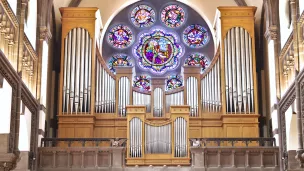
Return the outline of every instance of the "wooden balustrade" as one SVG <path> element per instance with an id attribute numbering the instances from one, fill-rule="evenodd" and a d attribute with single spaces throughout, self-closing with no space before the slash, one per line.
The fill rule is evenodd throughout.
<path id="1" fill-rule="evenodd" d="M 295 77 L 295 63 L 293 47 L 293 34 L 292 32 L 289 38 L 283 48 L 280 54 L 279 58 L 279 62 L 280 68 L 279 66 L 280 71 L 280 75 L 281 91 L 281 95 L 283 96 L 292 83 Z"/>
<path id="2" fill-rule="evenodd" d="M 34 97 L 36 97 L 36 89 L 38 82 L 37 83 L 38 65 L 38 59 L 37 54 L 26 36 L 25 34 L 24 37 L 24 48 L 22 59 L 22 79 L 25 84 L 29 90 L 30 90 Z"/>
<path id="3" fill-rule="evenodd" d="M 17 70 L 18 56 L 18 40 L 19 24 L 17 19 L 9 5 L 8 6 L 7 1 L 1 1 L 0 4 L 0 48 L 8 59 L 15 70 Z"/>

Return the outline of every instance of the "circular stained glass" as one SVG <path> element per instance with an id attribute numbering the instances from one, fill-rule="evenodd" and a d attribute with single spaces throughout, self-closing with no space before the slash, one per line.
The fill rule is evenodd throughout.
<path id="1" fill-rule="evenodd" d="M 150 77 L 145 75 L 140 75 L 142 76 L 136 76 L 133 84 L 134 87 L 145 90 L 150 91 Z"/>
<path id="2" fill-rule="evenodd" d="M 117 54 L 113 55 L 109 61 L 109 68 L 111 71 L 115 73 L 115 68 L 113 67 L 118 66 L 131 66 L 133 65 L 129 62 L 130 60 L 130 59 L 127 55 L 123 54 Z"/>
<path id="3" fill-rule="evenodd" d="M 207 44 L 209 40 L 209 32 L 208 34 L 207 29 L 202 26 L 197 24 L 194 24 L 189 26 L 184 30 L 183 35 L 183 39 L 186 44 L 191 47 L 201 47 Z"/>
<path id="4" fill-rule="evenodd" d="M 184 9 L 177 5 L 170 5 L 166 7 L 162 10 L 161 17 L 162 22 L 166 24 L 169 27 L 173 28 L 181 26 L 185 20 L 185 14 Z"/>
<path id="5" fill-rule="evenodd" d="M 176 67 L 178 63 L 178 59 L 181 55 L 182 51 L 182 49 L 180 45 L 176 43 L 176 39 L 173 35 L 169 33 L 165 33 L 164 31 L 160 30 L 155 30 L 149 33 L 146 33 L 140 36 L 140 40 L 138 45 L 136 46 L 134 50 L 136 55 L 139 59 L 139 63 L 141 67 L 151 69 L 151 71 L 155 72 L 156 73 L 161 73 L 165 72 L 168 68 L 174 68 Z"/>
<path id="6" fill-rule="evenodd" d="M 145 5 L 139 5 L 134 8 L 131 13 L 131 20 L 134 25 L 138 27 L 148 27 L 152 25 L 155 21 L 155 13 L 153 9 L 149 6 Z"/>
<path id="7" fill-rule="evenodd" d="M 118 25 L 114 27 L 110 30 L 110 31 L 108 35 L 108 40 L 111 45 L 117 48 L 124 48 L 128 47 L 131 43 L 133 39 L 133 36 L 131 31 L 130 28 L 124 25 Z"/>
<path id="8" fill-rule="evenodd" d="M 201 66 L 201 72 L 205 72 L 204 71 L 209 65 L 209 61 L 205 56 L 205 55 L 199 53 L 195 53 L 190 55 L 186 58 L 185 63 L 185 65 L 194 66 Z"/>
<path id="9" fill-rule="evenodd" d="M 179 88 L 183 86 L 182 77 L 179 75 L 171 75 L 169 76 L 168 77 L 168 78 L 166 82 L 166 89 L 169 90 L 175 89 Z"/>

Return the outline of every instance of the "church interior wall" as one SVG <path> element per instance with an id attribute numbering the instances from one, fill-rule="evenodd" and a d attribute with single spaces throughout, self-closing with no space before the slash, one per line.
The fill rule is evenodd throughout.
<path id="1" fill-rule="evenodd" d="M 37 0 L 30 0 L 28 3 L 27 11 L 27 15 L 25 19 L 24 26 L 24 31 L 28 38 L 33 48 L 36 49 L 36 41 L 37 23 Z"/>
<path id="2" fill-rule="evenodd" d="M 280 0 L 279 3 L 279 13 L 280 31 L 281 43 L 281 47 L 282 49 L 286 42 L 293 30 L 293 27 L 291 21 L 291 14 L 290 16 L 291 11 L 289 3 L 290 3 L 289 0 Z"/>
<path id="3" fill-rule="evenodd" d="M 22 104 L 20 119 L 19 139 L 19 150 L 22 151 L 30 151 L 31 132 L 31 120 L 32 114 L 27 107 Z"/>
<path id="4" fill-rule="evenodd" d="M 8 82 L 4 78 L 2 88 L 0 88 L 0 112 L 1 116 L 0 123 L 0 134 L 6 134 L 10 133 L 10 127 L 11 109 L 11 104 L 12 88 Z"/>

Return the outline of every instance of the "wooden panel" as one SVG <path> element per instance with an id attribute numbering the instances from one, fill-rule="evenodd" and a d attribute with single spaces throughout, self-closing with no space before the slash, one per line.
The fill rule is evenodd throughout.
<path id="1" fill-rule="evenodd" d="M 210 137 L 208 138 L 224 137 L 223 132 L 223 128 L 221 127 L 203 127 L 202 129 L 202 133 L 201 137 L 205 138 Z"/>
<path id="2" fill-rule="evenodd" d="M 115 136 L 115 132 L 113 131 L 115 131 L 114 127 L 95 127 L 95 131 L 94 131 L 95 133 L 94 134 L 96 138 L 111 138 L 115 137 L 114 134 Z"/>
<path id="3" fill-rule="evenodd" d="M 242 137 L 242 127 L 240 125 L 237 125 L 233 126 L 227 126 L 226 131 L 227 131 L 226 133 L 227 137 L 229 137 L 233 138 L 234 137 L 238 137 L 236 138 Z"/>
<path id="4" fill-rule="evenodd" d="M 253 125 L 254 126 L 243 126 L 242 136 L 245 137 L 259 137 L 259 131 L 258 127 Z"/>
<path id="5" fill-rule="evenodd" d="M 190 127 L 189 130 L 190 128 L 189 133 L 190 131 L 189 138 L 201 138 L 201 127 Z"/>
<path id="6" fill-rule="evenodd" d="M 126 138 L 127 138 L 127 127 L 116 127 L 115 130 L 115 137 Z"/>

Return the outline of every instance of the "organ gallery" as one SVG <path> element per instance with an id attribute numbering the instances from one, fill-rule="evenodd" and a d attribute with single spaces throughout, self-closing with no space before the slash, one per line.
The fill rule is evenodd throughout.
<path id="1" fill-rule="evenodd" d="M 189 151 L 191 138 L 236 137 L 259 137 L 257 102 L 257 90 L 255 69 L 254 36 L 254 21 L 255 7 L 236 8 L 232 7 L 218 7 L 220 14 L 217 41 L 213 37 L 209 27 L 203 18 L 191 19 L 190 15 L 199 15 L 188 6 L 179 2 L 164 4 L 139 2 L 129 6 L 116 15 L 107 28 L 100 33 L 101 27 L 97 8 L 60 8 L 62 19 L 62 34 L 61 67 L 59 93 L 58 138 L 126 138 L 126 165 L 156 165 L 160 162 L 166 165 L 190 165 L 190 155 Z"/>
<path id="2" fill-rule="evenodd" d="M 0 171 L 174 171 L 301 171 L 304 167 L 304 0 L 240 0 L 78 0 L 0 0 Z"/>

